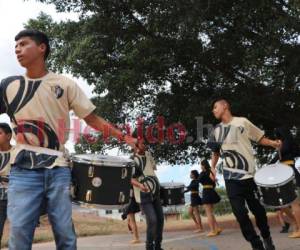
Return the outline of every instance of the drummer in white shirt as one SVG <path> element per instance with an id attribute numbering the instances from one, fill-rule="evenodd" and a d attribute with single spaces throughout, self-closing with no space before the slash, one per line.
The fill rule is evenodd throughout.
<path id="1" fill-rule="evenodd" d="M 232 208 L 234 214 L 240 226 L 243 236 L 251 245 L 253 250 L 274 250 L 275 248 L 271 237 L 266 214 L 264 207 L 260 204 L 257 193 L 257 187 L 254 181 L 255 162 L 251 140 L 261 145 L 277 148 L 281 145 L 279 142 L 266 138 L 263 131 L 258 128 L 247 119 L 243 117 L 236 117 L 232 115 L 229 102 L 223 98 L 219 98 L 213 102 L 213 113 L 216 119 L 222 121 L 215 128 L 212 136 L 208 144 L 212 151 L 212 159 L 211 163 L 213 173 L 214 172 L 218 161 L 221 156 L 223 167 L 223 173 L 227 192 Z M 260 231 L 263 241 L 257 234 L 249 217 L 246 203 L 255 217 L 257 225 Z"/>
<path id="2" fill-rule="evenodd" d="M 134 150 L 133 158 L 136 164 L 135 172 L 131 181 L 134 189 L 134 195 L 136 202 L 140 204 L 141 209 L 145 215 L 146 219 L 147 228 L 146 237 L 146 250 L 163 250 L 161 246 L 163 238 L 164 218 L 162 206 L 160 198 L 160 186 L 159 181 L 154 171 L 156 169 L 156 165 L 154 160 L 150 152 L 146 150 L 143 138 L 138 137 L 138 141 L 137 146 Z"/>

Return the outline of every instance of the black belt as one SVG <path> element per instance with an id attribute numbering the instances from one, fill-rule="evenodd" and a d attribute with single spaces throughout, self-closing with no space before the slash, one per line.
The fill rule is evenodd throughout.
<path id="1" fill-rule="evenodd" d="M 0 176 L 0 182 L 9 182 L 9 177 L 7 176 Z"/>

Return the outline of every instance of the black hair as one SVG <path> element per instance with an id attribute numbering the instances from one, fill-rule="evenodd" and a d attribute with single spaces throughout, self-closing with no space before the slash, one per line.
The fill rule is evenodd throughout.
<path id="1" fill-rule="evenodd" d="M 199 172 L 196 170 L 192 170 L 191 173 L 195 178 L 196 179 L 200 178 L 199 177 Z"/>
<path id="2" fill-rule="evenodd" d="M 231 108 L 231 104 L 229 100 L 227 98 L 223 97 L 218 97 L 214 99 L 211 104 L 211 108 L 213 108 L 215 104 L 216 103 L 220 101 L 224 101 L 228 104 L 229 110 Z"/>
<path id="3" fill-rule="evenodd" d="M 209 163 L 206 159 L 205 159 L 201 161 L 201 165 L 204 166 L 205 171 L 210 172 L 211 171 L 211 167 Z"/>
<path id="4" fill-rule="evenodd" d="M 15 36 L 15 41 L 17 41 L 22 38 L 25 37 L 29 37 L 39 45 L 41 44 L 45 44 L 46 45 L 46 49 L 44 57 L 45 61 L 50 53 L 50 47 L 49 40 L 48 36 L 44 33 L 38 30 L 30 29 L 26 29 L 21 31 Z"/>
<path id="5" fill-rule="evenodd" d="M 12 134 L 12 131 L 10 127 L 7 123 L 0 123 L 0 129 L 2 129 L 3 130 L 5 134 Z"/>
<path id="6" fill-rule="evenodd" d="M 287 127 L 281 126 L 283 127 L 276 127 L 274 130 L 274 132 L 276 139 L 286 140 L 287 139 L 291 140 L 293 137 L 290 131 Z"/>
<path id="7" fill-rule="evenodd" d="M 274 129 L 275 139 L 277 139 L 281 140 L 284 144 L 288 144 L 289 146 L 289 150 L 293 155 L 295 157 L 299 157 L 300 155 L 300 150 L 299 146 L 296 142 L 291 132 L 287 127 L 283 126 L 282 126 Z"/>

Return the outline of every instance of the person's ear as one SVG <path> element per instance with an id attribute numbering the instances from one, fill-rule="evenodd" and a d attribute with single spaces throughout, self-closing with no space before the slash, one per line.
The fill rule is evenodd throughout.
<path id="1" fill-rule="evenodd" d="M 7 136 L 7 140 L 10 141 L 12 137 L 12 134 L 10 133 L 5 136 Z"/>
<path id="2" fill-rule="evenodd" d="M 40 51 L 45 55 L 47 48 L 47 47 L 45 43 L 41 43 L 39 46 Z"/>

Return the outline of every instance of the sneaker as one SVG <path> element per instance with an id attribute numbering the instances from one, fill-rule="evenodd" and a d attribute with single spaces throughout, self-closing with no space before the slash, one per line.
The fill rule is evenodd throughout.
<path id="1" fill-rule="evenodd" d="M 264 250 L 266 249 L 262 246 L 261 247 L 257 247 L 251 249 L 253 250 Z"/>
<path id="2" fill-rule="evenodd" d="M 257 238 L 252 242 L 251 241 L 252 249 L 253 250 L 266 250 L 264 247 L 263 243 L 262 242 L 259 237 Z"/>
<path id="3" fill-rule="evenodd" d="M 263 239 L 265 250 L 275 250 L 275 247 L 273 241 L 271 237 L 268 238 L 264 239 Z"/>
<path id="4" fill-rule="evenodd" d="M 137 244 L 142 242 L 138 239 L 134 239 L 129 242 L 132 244 Z"/>
<path id="5" fill-rule="evenodd" d="M 300 238 L 300 231 L 295 231 L 297 232 L 294 232 L 290 235 L 287 237 L 292 238 Z"/>
<path id="6" fill-rule="evenodd" d="M 285 225 L 283 226 L 281 231 L 279 232 L 282 233 L 288 233 L 290 226 L 290 224 L 286 222 L 285 221 Z"/>
<path id="7" fill-rule="evenodd" d="M 216 231 L 212 231 L 210 232 L 205 236 L 209 237 L 213 237 L 218 235 L 218 232 Z"/>
<path id="8" fill-rule="evenodd" d="M 216 231 L 218 234 L 222 233 L 223 231 L 223 229 L 221 228 L 217 228 Z"/>
<path id="9" fill-rule="evenodd" d="M 156 243 L 154 249 L 155 250 L 164 250 L 161 248 L 161 244 L 160 243 Z"/>

